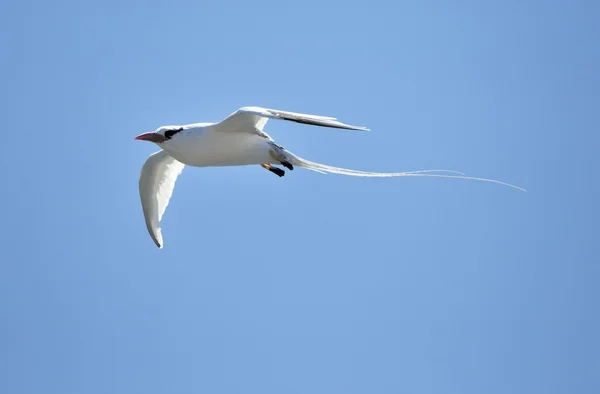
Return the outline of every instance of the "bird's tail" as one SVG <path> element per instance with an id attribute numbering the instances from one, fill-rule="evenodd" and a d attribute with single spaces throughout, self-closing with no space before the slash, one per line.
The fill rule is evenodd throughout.
<path id="1" fill-rule="evenodd" d="M 294 165 L 325 174 L 330 173 L 350 176 L 365 177 L 428 177 L 443 178 L 462 179 L 479 181 L 495 183 L 514 188 L 525 192 L 526 190 L 518 186 L 495 180 L 490 179 L 466 176 L 462 173 L 450 170 L 425 170 L 405 172 L 390 173 L 370 172 L 348 169 L 326 165 L 309 161 L 286 151 L 286 155 L 291 159 L 290 162 Z M 441 172 L 457 174 L 455 175 L 449 175 L 435 174 Z"/>

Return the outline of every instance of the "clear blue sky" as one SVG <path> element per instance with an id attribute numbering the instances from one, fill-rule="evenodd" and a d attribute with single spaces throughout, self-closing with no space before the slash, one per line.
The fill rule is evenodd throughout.
<path id="1" fill-rule="evenodd" d="M 598 1 L 415 1 L 405 2 L 279 1 L 229 2 L 6 1 L 0 5 L 3 148 L 0 156 L 3 170 L 0 281 L 0 392 L 8 394 L 183 393 L 324 393 L 588 394 L 600 392 L 598 185 L 599 116 L 600 104 Z M 281 179 L 258 167 L 184 169 L 163 222 L 165 249 L 156 249 L 145 229 L 137 188 L 140 167 L 158 147 L 132 138 L 163 125 L 219 120 L 245 104 L 335 116 L 348 123 L 370 126 L 368 133 L 324 129 L 271 121 L 266 130 L 281 144 L 307 159 L 364 170 L 391 171 L 448 168 L 524 186 L 528 194 L 494 184 L 438 179 L 365 179 L 319 174 L 299 169 Z"/>

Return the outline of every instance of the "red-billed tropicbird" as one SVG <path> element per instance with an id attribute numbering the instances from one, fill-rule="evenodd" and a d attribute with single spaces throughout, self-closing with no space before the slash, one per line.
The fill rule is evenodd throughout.
<path id="1" fill-rule="evenodd" d="M 139 135 L 134 139 L 149 141 L 157 144 L 162 150 L 149 156 L 142 168 L 139 183 L 139 190 L 147 228 L 156 245 L 162 249 L 163 243 L 160 226 L 160 222 L 173 191 L 176 179 L 186 165 L 200 167 L 258 165 L 281 177 L 285 174 L 284 170 L 273 165 L 279 164 L 291 171 L 296 166 L 323 173 L 331 173 L 363 177 L 404 177 L 409 176 L 455 178 L 476 180 L 497 183 L 523 190 L 519 187 L 495 180 L 457 175 L 447 175 L 433 174 L 429 172 L 459 172 L 446 170 L 428 170 L 408 172 L 390 173 L 367 172 L 335 167 L 308 161 L 290 152 L 276 143 L 263 129 L 269 119 L 277 119 L 318 126 L 354 130 L 368 130 L 367 128 L 348 125 L 340 122 L 336 118 L 283 111 L 257 107 L 242 107 L 219 123 L 199 123 L 176 126 L 162 126 L 155 131 Z"/>

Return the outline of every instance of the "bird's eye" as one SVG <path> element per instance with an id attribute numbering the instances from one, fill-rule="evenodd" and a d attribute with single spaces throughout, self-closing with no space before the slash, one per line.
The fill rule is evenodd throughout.
<path id="1" fill-rule="evenodd" d="M 182 130 L 184 128 L 181 128 L 177 129 L 171 129 L 166 131 L 164 135 L 165 135 L 165 138 L 169 139 L 174 135 Z"/>

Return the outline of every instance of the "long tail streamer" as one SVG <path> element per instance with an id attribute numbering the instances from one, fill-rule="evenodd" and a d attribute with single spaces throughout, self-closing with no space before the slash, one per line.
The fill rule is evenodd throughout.
<path id="1" fill-rule="evenodd" d="M 326 165 L 309 161 L 292 154 L 289 152 L 285 152 L 292 157 L 292 164 L 314 171 L 322 173 L 329 173 L 361 177 L 430 177 L 441 178 L 462 179 L 471 180 L 494 183 L 517 189 L 525 192 L 526 190 L 518 186 L 495 180 L 483 178 L 467 176 L 460 172 L 449 170 L 425 170 L 406 172 L 389 173 L 371 172 L 348 169 Z M 442 172 L 458 174 L 460 175 L 451 175 L 433 174 L 436 172 Z"/>

